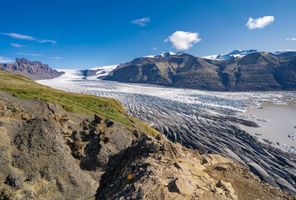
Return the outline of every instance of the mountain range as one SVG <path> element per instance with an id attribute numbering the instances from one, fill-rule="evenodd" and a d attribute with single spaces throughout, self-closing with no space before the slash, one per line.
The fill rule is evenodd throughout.
<path id="1" fill-rule="evenodd" d="M 45 79 L 49 79 L 54 78 L 59 76 L 64 73 L 62 72 L 57 72 L 59 71 L 53 69 L 46 64 L 44 64 L 38 61 L 29 61 L 28 59 L 24 58 L 16 58 L 15 62 L 11 63 L 0 63 L 0 70 L 2 70 L 15 73 L 24 75 L 34 80 Z"/>
<path id="2" fill-rule="evenodd" d="M 214 56 L 197 57 L 186 53 L 178 52 L 165 52 L 158 55 L 152 55 L 137 58 L 129 62 L 117 65 L 101 66 L 80 71 L 85 79 L 94 78 L 123 82 L 153 84 L 181 88 L 185 88 L 218 91 L 256 91 L 279 90 L 296 90 L 296 51 L 288 51 L 260 52 L 251 48 L 250 50 L 235 50 L 227 54 L 213 55 Z M 35 80 L 42 79 L 51 79 L 59 76 L 64 73 L 53 69 L 46 64 L 36 61 L 30 61 L 24 58 L 18 58 L 12 63 L 8 63 L 0 64 L 0 70 L 21 74 Z"/>
<path id="3" fill-rule="evenodd" d="M 121 64 L 103 79 L 107 80 L 124 82 L 153 84 L 164 85 L 174 87 L 208 90 L 229 91 L 250 91 L 279 90 L 296 90 L 296 52 L 292 51 L 274 52 L 257 52 L 256 50 L 240 51 L 236 50 L 229 54 L 216 56 L 215 58 L 203 58 L 184 53 L 167 53 L 157 56 L 149 56 L 137 58 L 127 63 Z"/>

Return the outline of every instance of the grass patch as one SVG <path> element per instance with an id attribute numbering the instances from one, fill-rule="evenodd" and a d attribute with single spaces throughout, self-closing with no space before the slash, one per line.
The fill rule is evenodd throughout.
<path id="1" fill-rule="evenodd" d="M 150 135 L 154 135 L 158 134 L 158 132 L 144 123 L 139 120 L 129 116 L 119 102 L 115 100 L 110 98 L 100 97 L 92 95 L 73 93 L 67 92 L 60 90 L 54 89 L 37 83 L 30 79 L 23 76 L 2 71 L 0 71 L 0 90 L 14 95 L 17 97 L 27 99 L 36 99 L 41 101 L 50 102 L 61 105 L 64 109 L 70 112 L 81 113 L 91 115 L 96 113 L 106 118 L 108 118 L 125 125 L 131 128 L 139 128 L 143 131 Z"/>

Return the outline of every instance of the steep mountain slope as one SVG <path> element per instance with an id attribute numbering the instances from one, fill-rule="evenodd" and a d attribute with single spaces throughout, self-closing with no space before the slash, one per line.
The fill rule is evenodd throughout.
<path id="1" fill-rule="evenodd" d="M 279 83 L 284 87 L 288 89 L 294 90 L 296 87 L 296 54 L 292 56 L 290 55 L 285 55 L 285 59 L 282 61 L 281 66 L 281 67 L 277 72 L 276 76 Z"/>
<path id="2" fill-rule="evenodd" d="M 127 115 L 120 105 L 114 100 L 87 95 L 68 93 L 42 86 L 21 76 L 0 72 L 0 177 L 0 199 L 96 199 L 118 199 L 122 198 L 139 199 L 210 199 L 293 199 L 293 197 L 263 183 L 238 163 L 215 154 L 203 155 L 196 151 L 190 150 L 170 142 L 138 120 Z"/>
<path id="3" fill-rule="evenodd" d="M 24 58 L 17 58 L 14 63 L 8 63 L 0 64 L 0 70 L 2 70 L 19 74 L 21 74 L 36 80 L 41 79 L 48 79 L 57 77 L 61 75 L 62 73 L 55 70 L 51 68 L 47 65 L 37 61 L 30 61 Z"/>
<path id="4" fill-rule="evenodd" d="M 205 89 L 209 89 L 209 90 L 217 88 L 223 91 L 224 87 L 219 76 L 219 67 L 212 64 L 201 58 L 197 58 L 188 54 L 182 54 L 170 55 L 170 54 L 166 56 L 154 57 L 153 58 L 149 57 L 138 58 L 128 63 L 120 65 L 108 75 L 105 79 L 126 82 L 131 82 L 148 83 L 165 85 L 179 87 L 184 87 Z"/>
<path id="5" fill-rule="evenodd" d="M 296 78 L 295 73 L 295 60 L 296 56 L 292 53 L 278 54 L 276 55 L 271 53 L 251 51 L 244 56 L 233 56 L 228 59 L 218 60 L 206 59 L 192 56 L 188 54 L 166 54 L 166 56 L 145 57 L 134 59 L 133 61 L 120 65 L 104 79 L 109 80 L 127 82 L 157 84 L 175 87 L 180 87 L 197 89 L 214 90 L 246 91 L 251 90 L 259 91 L 266 90 L 295 90 Z"/>
<path id="6" fill-rule="evenodd" d="M 276 74 L 277 74 L 278 68 L 280 68 L 280 59 L 277 57 L 268 53 L 262 52 L 258 53 L 255 53 L 247 55 L 236 61 L 232 64 L 226 64 L 224 68 L 221 73 L 224 79 L 224 83 L 228 90 L 278 90 L 283 88 L 281 84 L 278 82 Z"/>

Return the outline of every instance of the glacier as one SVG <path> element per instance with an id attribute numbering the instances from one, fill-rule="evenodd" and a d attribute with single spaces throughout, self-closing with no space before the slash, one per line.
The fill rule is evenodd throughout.
<path id="1" fill-rule="evenodd" d="M 130 114 L 144 121 L 164 134 L 171 140 L 179 143 L 189 148 L 197 149 L 205 153 L 218 153 L 234 159 L 249 168 L 263 180 L 275 186 L 296 194 L 296 185 L 295 181 L 296 167 L 296 155 L 292 148 L 281 148 L 268 142 L 259 141 L 257 137 L 246 132 L 241 126 L 256 127 L 256 123 L 240 115 L 244 113 L 250 108 L 262 106 L 263 101 L 278 105 L 285 104 L 290 100 L 293 101 L 296 96 L 295 92 L 211 92 L 198 90 L 173 88 L 151 85 L 123 83 L 102 80 L 93 78 L 88 80 L 84 79 L 79 70 L 66 70 L 62 76 L 54 79 L 37 81 L 41 84 L 68 91 L 115 98 L 121 102 Z M 254 167 L 255 165 L 265 170 L 264 173 Z M 286 182 L 281 181 L 283 178 Z"/>

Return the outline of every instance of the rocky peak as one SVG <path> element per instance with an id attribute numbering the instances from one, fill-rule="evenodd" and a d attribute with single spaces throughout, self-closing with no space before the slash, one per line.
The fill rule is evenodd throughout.
<path id="1" fill-rule="evenodd" d="M 15 61 L 16 63 L 20 64 L 24 63 L 22 64 L 29 64 L 32 62 L 25 58 L 16 58 Z"/>
<path id="2" fill-rule="evenodd" d="M 45 64 L 40 63 L 42 62 L 36 61 L 31 61 L 25 58 L 16 58 L 15 61 L 15 63 L 20 64 L 34 64 L 32 63 L 42 65 L 47 65 Z"/>
<path id="3" fill-rule="evenodd" d="M 54 78 L 59 76 L 64 73 L 62 72 L 58 72 L 57 70 L 53 69 L 46 64 L 44 64 L 38 61 L 31 61 L 25 58 L 16 58 L 16 59 L 14 63 L 10 63 L 0 64 L 0 70 L 9 71 L 7 72 L 12 72 L 27 76 L 33 79 L 47 79 Z"/>

